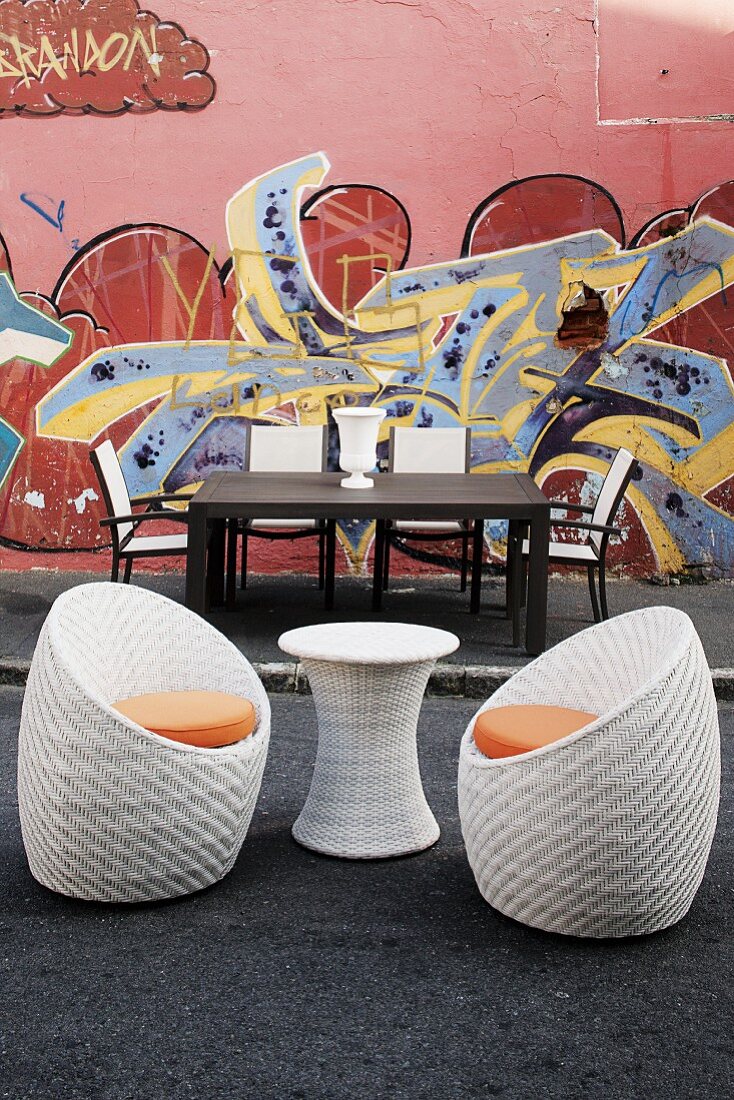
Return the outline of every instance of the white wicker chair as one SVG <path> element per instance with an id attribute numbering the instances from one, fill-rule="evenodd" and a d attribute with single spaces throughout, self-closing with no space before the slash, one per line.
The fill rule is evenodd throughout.
<path id="1" fill-rule="evenodd" d="M 190 893 L 219 880 L 231 869 L 247 832 L 259 790 L 269 740 L 270 708 L 265 689 L 249 663 L 230 642 L 202 619 L 168 599 L 142 589 L 105 582 L 76 587 L 57 598 L 45 622 L 33 658 L 22 710 L 18 771 L 19 806 L 23 838 L 32 875 L 47 888 L 75 897 L 112 902 L 148 901 Z M 246 740 L 223 748 L 203 749 L 169 741 L 125 718 L 110 705 L 125 696 L 164 690 L 218 690 L 246 696 L 257 709 L 257 729 Z"/>
<path id="2" fill-rule="evenodd" d="M 462 739 L 459 767 L 459 810 L 468 857 L 482 896 L 498 911 L 536 928 L 579 936 L 616 937 L 653 932 L 675 923 L 686 914 L 702 879 L 715 829 L 719 797 L 720 757 L 718 718 L 711 678 L 701 643 L 688 616 L 672 608 L 656 607 L 626 614 L 578 633 L 520 670 L 481 709 L 517 704 L 558 704 L 599 714 L 600 718 L 582 730 L 544 748 L 513 757 L 490 759 L 478 752 L 473 739 L 474 718 Z"/>

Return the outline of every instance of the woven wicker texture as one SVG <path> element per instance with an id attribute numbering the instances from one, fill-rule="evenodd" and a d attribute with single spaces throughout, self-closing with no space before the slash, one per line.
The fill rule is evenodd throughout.
<path id="1" fill-rule="evenodd" d="M 294 629 L 281 635 L 277 644 L 286 652 L 304 659 L 308 658 L 341 664 L 348 663 L 363 665 L 384 665 L 413 664 L 437 659 L 456 650 L 460 644 L 458 636 L 445 630 L 397 622 L 382 623 L 373 621 L 364 622 L 326 623 Z"/>
<path id="2" fill-rule="evenodd" d="M 256 674 L 238 650 L 203 620 L 165 597 L 137 588 L 99 582 L 74 588 L 56 600 L 44 625 L 33 658 L 24 699 L 19 742 L 18 787 L 22 832 L 31 871 L 38 881 L 57 892 L 81 898 L 114 902 L 148 901 L 190 893 L 212 884 L 231 869 L 250 825 L 265 763 L 270 729 L 270 703 Z M 245 696 L 256 706 L 258 725 L 245 741 L 219 749 L 202 749 L 168 741 L 130 722 L 109 706 L 122 697 L 149 692 L 192 689 L 219 690 Z"/>
<path id="3" fill-rule="evenodd" d="M 718 719 L 711 677 L 701 643 L 688 616 L 674 609 L 661 607 L 632 612 L 586 630 L 555 647 L 512 677 L 481 709 L 517 703 L 557 704 L 601 714 L 597 722 L 555 744 L 517 757 L 489 760 L 477 751 L 472 738 L 473 718 L 462 740 L 459 767 L 459 809 L 468 857 L 482 896 L 497 910 L 527 924 L 553 932 L 592 937 L 616 937 L 653 932 L 675 923 L 687 913 L 703 876 L 715 829 L 719 798 L 720 750 Z"/>
<path id="4" fill-rule="evenodd" d="M 419 851 L 435 843 L 441 833 L 423 792 L 417 755 L 416 728 L 426 684 L 436 657 L 455 650 L 459 639 L 447 632 L 401 624 L 336 624 L 331 637 L 320 626 L 290 632 L 280 640 L 289 652 L 314 654 L 322 646 L 324 659 L 304 658 L 303 665 L 311 686 L 318 717 L 319 735 L 316 763 L 307 801 L 291 832 L 302 845 L 329 855 L 359 859 L 382 858 Z M 361 648 L 365 664 L 354 663 Z M 412 651 L 417 654 L 412 663 L 406 663 Z M 374 663 L 380 651 L 384 664 Z M 343 662 L 335 655 L 342 650 Z"/>

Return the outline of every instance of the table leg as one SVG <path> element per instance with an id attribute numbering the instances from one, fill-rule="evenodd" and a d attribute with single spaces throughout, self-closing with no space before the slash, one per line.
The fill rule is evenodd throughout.
<path id="1" fill-rule="evenodd" d="M 470 612 L 476 614 L 480 609 L 481 593 L 482 565 L 484 546 L 484 523 L 482 519 L 474 520 L 474 528 L 472 546 L 471 586 L 470 599 Z"/>
<path id="2" fill-rule="evenodd" d="M 187 545 L 185 602 L 187 608 L 200 614 L 204 614 L 206 606 L 207 534 L 206 509 L 192 501 L 188 509 L 188 530 Z"/>
<path id="3" fill-rule="evenodd" d="M 292 830 L 294 839 L 307 848 L 333 856 L 358 859 L 386 858 L 423 850 L 437 841 L 441 832 L 425 798 L 419 770 L 416 741 L 416 727 L 427 680 L 434 665 L 434 660 L 406 665 L 378 666 L 307 660 L 302 661 L 311 686 L 318 717 L 319 735 L 316 762 L 307 800 Z"/>
<path id="4" fill-rule="evenodd" d="M 334 605 L 335 583 L 336 526 L 336 520 L 327 520 L 326 531 L 326 552 L 325 575 L 325 609 L 329 611 L 333 610 Z"/>
<path id="5" fill-rule="evenodd" d="M 548 576 L 548 548 L 550 532 L 550 508 L 535 508 L 532 514 L 530 524 L 530 544 L 526 622 L 526 648 L 528 653 L 534 655 L 542 653 L 546 647 L 547 594 Z"/>
<path id="6" fill-rule="evenodd" d="M 521 609 L 525 604 L 525 566 L 522 555 L 522 546 L 528 532 L 527 524 L 519 521 L 511 521 L 509 531 L 507 565 L 507 602 L 506 617 L 512 619 L 512 643 L 514 647 L 519 647 L 521 643 L 521 631 L 520 627 Z"/>
<path id="7" fill-rule="evenodd" d="M 239 520 L 232 517 L 227 523 L 226 575 L 226 610 L 234 610 L 236 602 L 237 558 Z"/>
<path id="8" fill-rule="evenodd" d="M 505 615 L 506 619 L 511 619 L 513 616 L 515 586 L 515 556 L 517 549 L 518 526 L 517 521 L 510 520 L 508 524 L 508 529 L 506 559 L 506 611 Z"/>
<path id="9" fill-rule="evenodd" d="M 226 519 L 216 519 L 212 524 L 208 561 L 208 568 L 210 591 L 210 601 L 212 606 L 222 606 L 225 601 L 225 585 L 224 581 L 225 565 L 226 533 Z"/>
<path id="10" fill-rule="evenodd" d="M 373 582 L 372 611 L 377 612 L 382 611 L 382 602 L 385 546 L 385 519 L 377 519 L 374 541 L 373 560 Z"/>

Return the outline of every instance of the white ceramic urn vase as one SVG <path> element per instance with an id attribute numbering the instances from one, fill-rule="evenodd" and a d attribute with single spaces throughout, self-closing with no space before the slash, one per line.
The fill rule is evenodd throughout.
<path id="1" fill-rule="evenodd" d="M 342 470 L 350 474 L 348 478 L 342 479 L 341 486 L 350 489 L 369 489 L 373 487 L 373 479 L 365 477 L 366 472 L 374 469 L 376 462 L 376 450 L 379 426 L 386 415 L 385 409 L 365 407 L 347 407 L 333 410 L 333 415 L 338 427 L 340 447 L 339 463 Z"/>

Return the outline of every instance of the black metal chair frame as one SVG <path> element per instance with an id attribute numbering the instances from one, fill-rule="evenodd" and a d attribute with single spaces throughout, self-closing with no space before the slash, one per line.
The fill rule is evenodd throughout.
<path id="1" fill-rule="evenodd" d="M 551 528 L 577 529 L 587 532 L 601 532 L 597 562 L 582 563 L 576 558 L 555 553 L 548 566 L 565 565 L 581 568 L 586 565 L 594 621 L 598 623 L 609 618 L 606 588 L 606 553 L 611 536 L 621 536 L 621 529 L 609 524 L 596 524 L 582 520 L 556 519 L 551 518 Z M 527 524 L 510 523 L 508 538 L 507 617 L 513 619 L 513 645 L 519 645 L 520 631 L 520 611 L 526 602 L 527 580 L 526 563 L 529 557 L 520 552 L 527 533 Z M 637 468 L 637 462 L 633 460 L 613 500 L 608 514 L 611 519 L 615 518 Z M 594 515 L 595 507 L 550 499 L 552 510 Z M 595 575 L 598 571 L 598 596 Z"/>

